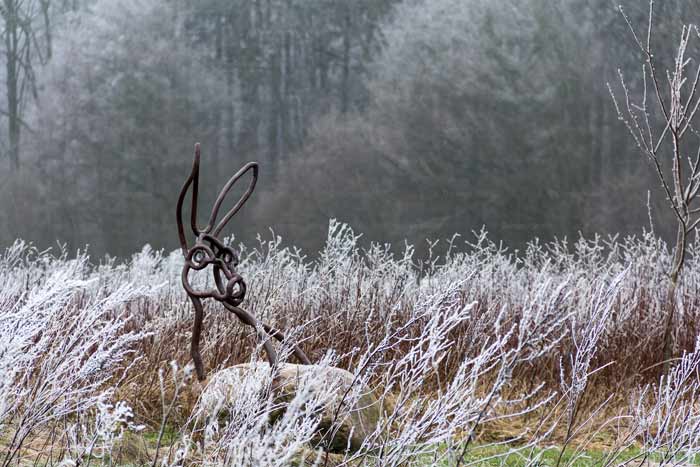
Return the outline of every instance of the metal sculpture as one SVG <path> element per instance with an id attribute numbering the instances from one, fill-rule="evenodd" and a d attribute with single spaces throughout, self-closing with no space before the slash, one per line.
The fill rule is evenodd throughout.
<path id="1" fill-rule="evenodd" d="M 197 209 L 200 155 L 200 146 L 198 142 L 195 146 L 194 162 L 191 173 L 182 188 L 177 203 L 176 214 L 180 244 L 185 258 L 182 274 L 182 283 L 193 305 L 195 312 L 191 343 L 191 353 L 198 379 L 202 382 L 206 377 L 199 346 L 204 316 L 202 300 L 213 297 L 245 324 L 253 327 L 262 343 L 270 366 L 277 366 L 277 355 L 270 341 L 271 337 L 281 342 L 286 338 L 279 330 L 257 320 L 251 313 L 240 307 L 245 297 L 247 288 L 244 280 L 236 270 L 239 260 L 237 252 L 224 244 L 218 237 L 224 227 L 246 202 L 252 194 L 258 179 L 258 163 L 249 162 L 227 181 L 216 199 L 207 224 L 203 229 L 197 226 Z M 216 220 L 225 197 L 237 181 L 252 170 L 252 178 L 244 194 L 217 224 Z M 196 290 L 190 282 L 189 277 L 190 272 L 203 270 L 212 267 L 216 288 L 204 290 Z M 182 210 L 185 197 L 190 186 L 192 187 L 191 229 L 196 239 L 192 248 L 188 247 L 183 221 Z M 293 354 L 303 364 L 310 364 L 309 359 L 299 347 L 293 346 Z"/>

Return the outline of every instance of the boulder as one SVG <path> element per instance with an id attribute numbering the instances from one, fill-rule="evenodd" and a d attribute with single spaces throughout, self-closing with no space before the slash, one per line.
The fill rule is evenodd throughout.
<path id="1" fill-rule="evenodd" d="M 374 394 L 365 387 L 359 387 L 352 373 L 339 368 L 310 365 L 282 364 L 271 374 L 269 364 L 261 363 L 243 364 L 224 369 L 214 374 L 202 393 L 199 406 L 202 414 L 209 419 L 213 417 L 224 418 L 228 417 L 228 401 L 251 393 L 250 388 L 242 390 L 241 384 L 253 382 L 258 397 L 265 400 L 271 390 L 276 408 L 269 413 L 270 422 L 274 423 L 284 415 L 287 406 L 296 396 L 301 387 L 309 395 L 320 395 L 324 402 L 320 407 L 316 415 L 320 418 L 315 436 L 312 441 L 312 446 L 334 453 L 355 452 L 376 429 L 381 416 L 381 405 Z"/>

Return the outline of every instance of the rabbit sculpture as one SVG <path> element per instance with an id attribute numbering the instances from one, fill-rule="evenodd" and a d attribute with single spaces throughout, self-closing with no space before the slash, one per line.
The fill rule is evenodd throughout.
<path id="1" fill-rule="evenodd" d="M 195 313 L 191 341 L 190 351 L 198 379 L 202 382 L 207 378 L 200 350 L 200 341 L 204 316 L 202 301 L 206 299 L 214 299 L 245 324 L 253 327 L 262 343 L 268 361 L 271 367 L 277 366 L 277 356 L 270 337 L 282 342 L 286 337 L 280 331 L 258 320 L 251 313 L 240 307 L 246 295 L 246 283 L 237 270 L 239 259 L 237 252 L 223 243 L 218 237 L 226 225 L 250 198 L 258 179 L 258 163 L 249 162 L 230 178 L 220 192 L 214 204 L 207 225 L 202 228 L 197 225 L 197 212 L 200 156 L 200 143 L 196 144 L 192 171 L 183 186 L 177 202 L 176 215 L 180 245 L 185 259 L 181 275 L 182 283 L 193 305 Z M 250 171 L 252 176 L 245 192 L 232 208 L 216 223 L 221 206 L 226 196 L 235 184 Z M 215 287 L 205 290 L 198 290 L 190 279 L 191 272 L 204 270 L 210 268 L 213 275 Z M 191 186 L 191 229 L 195 238 L 192 247 L 188 245 L 183 219 L 183 206 L 186 195 Z M 309 359 L 301 349 L 295 346 L 291 349 L 295 357 L 304 365 L 310 365 Z"/>

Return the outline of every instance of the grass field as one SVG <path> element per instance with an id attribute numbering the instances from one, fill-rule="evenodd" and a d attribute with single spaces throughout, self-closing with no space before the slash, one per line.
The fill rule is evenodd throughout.
<path id="1" fill-rule="evenodd" d="M 240 271 L 250 287 L 243 306 L 262 320 L 288 333 L 289 339 L 276 347 L 281 356 L 289 359 L 290 343 L 299 343 L 320 371 L 337 366 L 352 373 L 353 385 L 343 397 L 342 407 L 353 408 L 364 393 L 371 390 L 382 415 L 358 450 L 326 456 L 310 450 L 319 427 L 318 411 L 337 395 L 337 389 L 302 384 L 275 424 L 268 419 L 278 402 L 269 396 L 273 375 L 249 375 L 232 385 L 228 394 L 206 409 L 199 397 L 220 369 L 264 358 L 256 334 L 215 303 L 206 302 L 202 352 L 209 377 L 203 384 L 194 379 L 188 351 L 193 312 L 180 284 L 181 254 L 157 252 L 147 247 L 127 261 L 96 260 L 83 253 L 41 252 L 19 241 L 0 256 L 0 461 L 4 465 L 298 465 L 304 452 L 310 465 L 422 466 L 427 465 L 641 465 L 685 465 L 697 460 L 700 447 L 698 320 L 700 297 L 700 257 L 697 243 L 692 246 L 675 300 L 674 356 L 669 373 L 662 378 L 660 361 L 671 257 L 664 244 L 651 235 L 625 239 L 580 239 L 575 242 L 533 243 L 523 252 L 510 252 L 490 242 L 484 233 L 437 244 L 426 258 L 417 258 L 410 247 L 396 251 L 382 244 L 360 249 L 357 236 L 348 226 L 331 221 L 326 248 L 313 261 L 273 236 L 252 247 L 240 247 Z M 200 273 L 194 280 L 211 287 L 212 277 Z"/>

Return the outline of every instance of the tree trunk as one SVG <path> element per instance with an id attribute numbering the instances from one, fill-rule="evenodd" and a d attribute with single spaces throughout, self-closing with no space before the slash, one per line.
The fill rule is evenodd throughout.
<path id="1" fill-rule="evenodd" d="M 19 155 L 20 133 L 20 122 L 19 107 L 18 84 L 18 30 L 16 5 L 13 0 L 5 0 L 5 32 L 6 74 L 6 89 L 8 120 L 9 152 L 9 156 L 12 169 L 16 171 L 19 170 L 20 164 Z"/>
<path id="2" fill-rule="evenodd" d="M 663 363 L 663 375 L 667 375 L 670 368 L 670 364 L 673 353 L 673 332 L 675 319 L 676 301 L 676 293 L 680 277 L 680 273 L 684 263 L 686 240 L 685 226 L 679 222 L 674 256 L 672 270 L 670 276 L 670 283 L 666 303 L 667 308 L 666 313 L 666 320 L 664 328 L 662 361 Z"/>
<path id="3" fill-rule="evenodd" d="M 343 33 L 343 46 L 342 69 L 341 98 L 341 113 L 345 114 L 349 111 L 350 77 L 350 70 L 351 34 L 350 30 L 352 25 L 350 9 L 350 4 L 346 3 L 345 9 Z"/>
<path id="4" fill-rule="evenodd" d="M 268 121 L 268 135 L 267 139 L 268 147 L 268 160 L 273 167 L 279 162 L 280 144 L 280 126 L 279 121 L 282 108 L 282 99 L 280 86 L 282 81 L 281 76 L 281 52 L 278 44 L 273 44 L 274 50 L 271 56 L 268 66 L 269 70 L 269 92 L 270 96 Z"/>
<path id="5" fill-rule="evenodd" d="M 227 16 L 226 29 L 225 62 L 226 90 L 226 96 L 225 109 L 226 113 L 225 134 L 227 157 L 232 157 L 236 152 L 236 117 L 234 95 L 235 78 L 234 74 L 235 70 L 237 54 L 236 45 L 237 38 L 235 35 L 235 21 L 234 12 L 230 11 Z"/>

